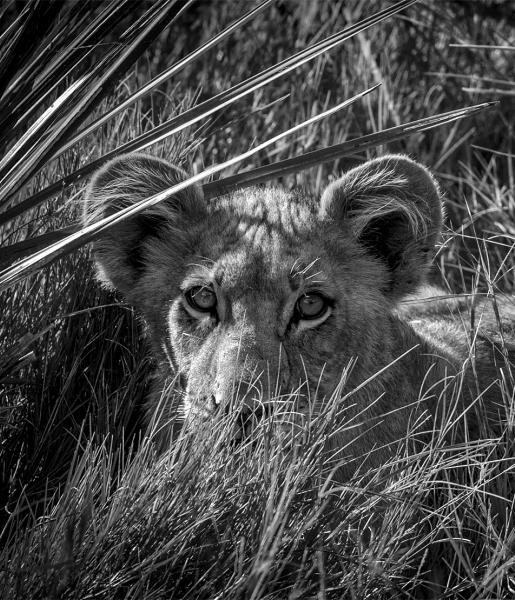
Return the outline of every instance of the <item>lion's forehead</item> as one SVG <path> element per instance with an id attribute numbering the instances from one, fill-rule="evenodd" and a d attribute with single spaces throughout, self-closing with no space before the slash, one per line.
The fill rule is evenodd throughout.
<path id="1" fill-rule="evenodd" d="M 216 262 L 215 269 L 216 269 L 215 278 L 218 284 L 231 295 L 247 294 L 249 292 L 267 296 L 284 294 L 289 292 L 292 286 L 291 270 L 296 258 L 296 252 L 284 248 L 280 251 L 267 247 L 259 248 L 252 246 L 241 245 L 223 253 Z"/>
<path id="2" fill-rule="evenodd" d="M 313 215 L 313 208 L 305 198 L 291 195 L 273 188 L 236 194 L 219 200 L 211 217 L 206 223 L 205 234 L 202 238 L 199 256 L 203 257 L 217 283 L 229 291 L 247 291 L 252 289 L 264 294 L 268 292 L 282 294 L 295 286 L 296 274 L 323 260 L 324 249 L 316 230 L 316 220 Z"/>
<path id="3" fill-rule="evenodd" d="M 316 205 L 310 197 L 299 192 L 287 192 L 278 188 L 249 188 L 218 199 L 212 204 L 213 218 L 214 222 L 219 221 L 232 229 L 234 234 L 245 237 L 250 241 L 260 242 L 274 236 L 280 236 L 284 238 L 294 238 L 302 235 L 313 228 L 318 221 L 316 214 Z"/>

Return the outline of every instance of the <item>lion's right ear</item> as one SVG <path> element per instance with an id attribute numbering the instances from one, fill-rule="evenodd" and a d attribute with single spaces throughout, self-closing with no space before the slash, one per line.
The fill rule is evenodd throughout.
<path id="1" fill-rule="evenodd" d="M 177 236 L 179 244 L 190 224 L 200 219 L 206 213 L 202 190 L 199 186 L 195 185 L 129 219 L 125 220 L 108 230 L 92 244 L 100 280 L 128 295 L 145 269 L 146 248 L 165 231 Z M 115 159 L 107 164 L 94 175 L 86 191 L 83 218 L 84 224 L 92 223 L 115 213 L 124 208 L 173 186 L 187 178 L 186 173 L 166 161 L 145 154 L 128 154 Z"/>

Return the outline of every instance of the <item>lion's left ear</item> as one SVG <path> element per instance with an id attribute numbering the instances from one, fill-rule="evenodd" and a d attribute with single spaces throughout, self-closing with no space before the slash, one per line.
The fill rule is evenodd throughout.
<path id="1" fill-rule="evenodd" d="M 382 260 L 389 272 L 390 287 L 388 293 L 395 299 L 411 292 L 423 281 L 432 259 L 434 246 L 441 231 L 442 221 L 442 205 L 440 192 L 434 178 L 425 167 L 402 155 L 388 155 L 371 161 L 349 171 L 340 179 L 329 185 L 323 193 L 320 204 L 320 218 L 337 222 L 343 228 L 347 229 L 367 251 Z"/>

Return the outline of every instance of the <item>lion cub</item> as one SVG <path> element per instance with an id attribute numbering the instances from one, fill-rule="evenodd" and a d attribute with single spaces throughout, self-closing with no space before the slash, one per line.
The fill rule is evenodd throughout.
<path id="1" fill-rule="evenodd" d="M 489 305 L 472 305 L 467 300 L 436 298 L 414 300 L 425 279 L 442 224 L 442 204 L 438 186 L 428 170 L 405 156 L 388 155 L 353 169 L 328 186 L 320 198 L 272 187 L 246 189 L 207 200 L 198 185 L 114 227 L 93 243 L 100 280 L 117 289 L 140 311 L 147 325 L 151 342 L 160 366 L 161 384 L 148 405 L 152 415 L 166 381 L 174 377 L 182 382 L 182 408 L 186 415 L 208 417 L 223 408 L 254 414 L 293 391 L 306 411 L 323 406 L 325 399 L 340 393 L 350 427 L 343 427 L 331 444 L 341 444 L 352 457 L 368 456 L 368 465 L 381 464 L 386 449 L 405 437 L 411 412 L 422 409 L 435 416 L 445 398 L 452 395 L 449 387 L 460 373 L 464 406 L 480 396 L 494 422 L 503 410 L 499 386 L 509 367 L 509 349 L 498 332 L 501 324 L 512 335 L 515 315 L 512 304 L 504 306 L 508 320 L 498 324 Z M 185 180 L 187 174 L 165 161 L 138 153 L 113 160 L 95 175 L 86 193 L 85 218 L 89 223 Z M 172 398 L 162 416 L 165 421 L 175 412 Z M 471 332 L 470 310 L 481 327 Z"/>

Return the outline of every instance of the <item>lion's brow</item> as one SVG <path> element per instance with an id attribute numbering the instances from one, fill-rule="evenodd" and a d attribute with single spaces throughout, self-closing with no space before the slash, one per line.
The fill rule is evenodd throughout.
<path id="1" fill-rule="evenodd" d="M 296 289 L 303 283 L 309 281 L 311 283 L 315 283 L 319 280 L 323 281 L 327 279 L 326 275 L 322 270 L 317 268 L 319 259 L 318 257 L 308 263 L 304 262 L 297 258 L 291 267 L 289 276 L 290 284 Z"/>

